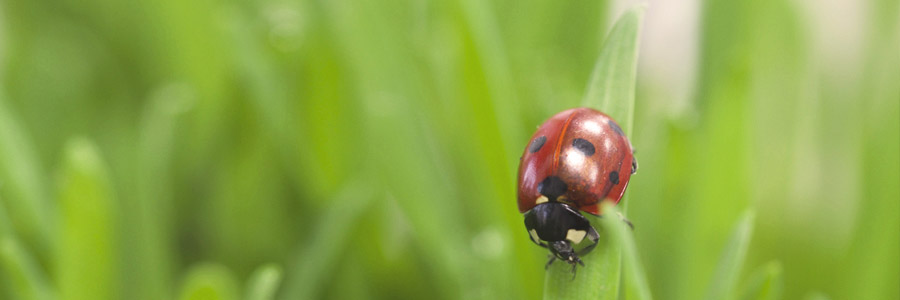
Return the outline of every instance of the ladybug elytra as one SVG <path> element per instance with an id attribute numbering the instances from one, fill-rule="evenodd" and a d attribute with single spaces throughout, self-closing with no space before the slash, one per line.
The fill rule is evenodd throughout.
<path id="1" fill-rule="evenodd" d="M 584 265 L 579 257 L 588 253 L 597 245 L 599 234 L 579 211 L 583 211 L 597 216 L 601 215 L 600 202 L 605 200 L 617 203 L 621 200 L 631 176 L 637 168 L 631 144 L 618 124 L 606 114 L 590 108 L 574 108 L 558 113 L 542 124 L 532 137 L 522 156 L 518 173 L 518 210 L 524 214 L 526 227 L 533 242 L 550 250 L 552 254 L 548 266 L 557 259 L 571 263 L 573 274 L 578 264 Z M 591 241 L 590 245 L 576 251 L 573 247 L 586 238 Z"/>

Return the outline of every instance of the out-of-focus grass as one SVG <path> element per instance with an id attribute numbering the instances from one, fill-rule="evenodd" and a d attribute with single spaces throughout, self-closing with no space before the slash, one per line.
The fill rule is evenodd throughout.
<path id="1" fill-rule="evenodd" d="M 122 285 L 117 274 L 121 267 L 120 251 L 116 242 L 119 226 L 114 214 L 117 202 L 112 190 L 113 183 L 110 179 L 104 162 L 94 145 L 82 139 L 75 139 L 67 144 L 66 155 L 59 191 L 60 228 L 58 229 L 60 238 L 57 262 L 59 293 L 61 299 L 115 299 L 121 297 L 120 289 Z"/>
<path id="2" fill-rule="evenodd" d="M 761 300 L 768 299 L 779 299 L 782 297 L 783 283 L 783 271 L 780 263 L 775 262 L 771 262 L 764 265 L 749 275 L 747 281 L 742 285 L 740 294 L 737 299 L 757 299 Z"/>
<path id="3" fill-rule="evenodd" d="M 183 300 L 193 300 L 214 299 L 231 300 L 240 298 L 239 287 L 233 273 L 226 267 L 217 264 L 201 263 L 190 268 L 185 274 L 178 299 Z"/>
<path id="4" fill-rule="evenodd" d="M 55 299 L 54 295 L 55 293 L 50 285 L 46 276 L 32 256 L 24 249 L 20 243 L 13 239 L 5 236 L 0 242 L 0 263 L 2 263 L 2 269 L 4 276 L 4 290 L 8 296 L 16 299 L 37 300 L 46 300 Z"/>
<path id="5" fill-rule="evenodd" d="M 0 5 L 0 299 L 63 299 L 85 295 L 135 299 L 274 297 L 284 299 L 304 293 L 310 298 L 539 298 L 543 293 L 545 250 L 531 244 L 515 206 L 515 176 L 520 152 L 537 125 L 557 111 L 580 105 L 610 21 L 622 14 L 605 2 L 491 1 L 283 1 L 233 2 L 156 0 L 14 1 Z M 900 266 L 900 154 L 900 40 L 896 0 L 807 4 L 784 0 L 746 1 L 704 0 L 697 9 L 699 41 L 642 39 L 642 47 L 665 48 L 668 43 L 697 43 L 695 86 L 686 103 L 675 105 L 663 79 L 638 63 L 636 89 L 614 84 L 620 91 L 635 92 L 633 125 L 625 124 L 641 165 L 627 189 L 628 218 L 635 223 L 634 243 L 646 275 L 647 289 L 660 299 L 696 299 L 709 295 L 749 299 L 897 299 Z M 738 255 L 722 254 L 743 211 L 756 211 L 752 238 L 741 241 Z M 646 32 L 664 21 L 692 17 L 655 10 L 651 1 L 645 18 Z M 634 288 L 626 263 L 619 298 L 643 298 Z M 280 284 L 268 270 L 263 265 L 285 270 Z M 831 40 L 846 41 L 847 49 L 821 46 Z M 829 11 L 847 12 L 844 18 L 827 18 Z"/>
<path id="6" fill-rule="evenodd" d="M 727 244 L 724 249 L 712 278 L 707 288 L 706 299 L 730 299 L 735 298 L 737 282 L 743 266 L 744 261 L 746 257 L 752 235 L 754 220 L 754 214 L 749 212 L 741 217 L 735 227 Z"/>
<path id="7" fill-rule="evenodd" d="M 41 186 L 46 184 L 42 176 L 39 164 L 27 135 L 23 132 L 18 120 L 6 107 L 4 89 L 0 88 L 0 140 L 0 175 L 5 186 L 3 194 L 5 210 L 9 210 L 8 217 L 0 221 L 0 227 L 5 234 L 9 234 L 13 228 L 24 239 L 33 244 L 42 255 L 48 255 L 50 250 L 51 228 L 55 220 L 51 216 L 51 208 L 46 202 L 45 188 Z"/>
<path id="8" fill-rule="evenodd" d="M 250 275 L 247 288 L 244 299 L 253 300 L 267 300 L 274 299 L 277 290 L 281 281 L 282 273 L 282 269 L 274 265 L 264 265 L 259 268 Z"/>

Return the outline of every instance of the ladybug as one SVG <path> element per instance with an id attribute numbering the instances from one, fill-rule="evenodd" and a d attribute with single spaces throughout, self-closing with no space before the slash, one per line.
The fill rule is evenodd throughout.
<path id="1" fill-rule="evenodd" d="M 578 257 L 589 253 L 597 244 L 600 236 L 580 210 L 600 217 L 600 202 L 605 200 L 617 203 L 621 200 L 631 176 L 638 169 L 631 144 L 618 124 L 606 114 L 590 108 L 574 108 L 558 113 L 542 124 L 534 134 L 520 159 L 518 174 L 518 209 L 524 216 L 524 223 L 531 239 L 534 243 L 551 251 L 551 255 L 546 267 L 558 259 L 571 264 L 573 275 L 578 264 L 585 265 Z M 582 242 L 586 237 L 592 243 L 578 251 L 572 247 Z"/>

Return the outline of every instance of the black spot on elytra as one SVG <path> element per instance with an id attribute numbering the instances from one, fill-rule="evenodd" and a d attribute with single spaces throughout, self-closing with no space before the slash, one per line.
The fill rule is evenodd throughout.
<path id="1" fill-rule="evenodd" d="M 619 183 L 619 173 L 616 171 L 612 171 L 609 175 L 609 179 L 614 185 Z"/>
<path id="2" fill-rule="evenodd" d="M 529 152 L 534 153 L 540 150 L 545 143 L 547 139 L 544 135 L 539 137 L 535 138 L 529 146 L 528 148 Z"/>
<path id="3" fill-rule="evenodd" d="M 573 147 L 574 147 L 580 151 L 586 156 L 590 156 L 594 154 L 595 152 L 595 148 L 593 144 L 586 140 L 581 138 L 577 138 L 573 140 Z"/>
<path id="4" fill-rule="evenodd" d="M 554 201 L 560 196 L 564 195 L 567 191 L 567 187 L 566 183 L 562 181 L 562 179 L 556 176 L 547 176 L 538 186 L 538 191 L 549 199 Z"/>
<path id="5" fill-rule="evenodd" d="M 608 120 L 608 124 L 615 132 L 621 136 L 624 136 L 624 133 L 620 126 L 612 120 L 610 120 L 612 119 Z"/>

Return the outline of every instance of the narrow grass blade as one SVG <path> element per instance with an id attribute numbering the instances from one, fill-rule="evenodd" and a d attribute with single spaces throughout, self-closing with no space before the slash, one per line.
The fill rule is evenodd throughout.
<path id="1" fill-rule="evenodd" d="M 41 271 L 33 257 L 15 239 L 8 237 L 4 237 L 0 242 L 0 269 L 6 288 L 12 292 L 16 299 L 29 300 L 48 300 L 55 299 L 47 282 L 47 278 Z"/>
<path id="2" fill-rule="evenodd" d="M 627 227 L 626 223 L 619 218 L 619 211 L 613 203 L 605 202 L 601 205 L 605 216 L 601 221 L 604 231 L 610 235 L 613 247 L 620 247 L 622 251 L 625 279 L 625 291 L 629 299 L 653 299 L 648 285 L 644 269 L 640 260 L 632 233 Z"/>
<path id="3" fill-rule="evenodd" d="M 780 262 L 774 261 L 766 264 L 749 276 L 748 280 L 744 283 L 739 299 L 744 300 L 774 300 L 782 298 L 783 283 L 782 274 L 782 266 Z"/>
<path id="4" fill-rule="evenodd" d="M 751 239 L 754 219 L 754 213 L 750 212 L 746 212 L 738 222 L 734 229 L 730 239 L 722 253 L 716 270 L 710 282 L 706 298 L 711 300 L 720 299 L 733 299 L 735 286 L 741 271 Z"/>
<path id="5" fill-rule="evenodd" d="M 297 148 L 297 132 L 293 129 L 292 116 L 294 109 L 292 100 L 298 96 L 293 94 L 285 75 L 281 74 L 278 64 L 273 57 L 266 56 L 266 49 L 259 42 L 255 29 L 256 24 L 249 20 L 238 10 L 228 9 L 226 15 L 225 22 L 227 32 L 233 40 L 238 75 L 243 79 L 250 96 L 248 101 L 264 127 L 263 132 L 279 145 L 279 154 L 287 163 L 297 163 L 295 160 Z M 316 176 L 306 176 L 302 180 L 311 180 L 318 184 Z M 289 167 L 290 175 L 296 176 L 299 171 Z M 310 145 L 309 147 L 321 147 L 318 145 Z M 328 169 L 321 166 L 315 169 Z"/>
<path id="6" fill-rule="evenodd" d="M 583 105 L 599 109 L 616 119 L 626 132 L 630 130 L 633 114 L 635 79 L 640 25 L 643 17 L 644 6 L 637 6 L 624 13 L 611 30 L 600 53 L 583 100 Z M 618 297 L 621 271 L 621 250 L 617 247 L 609 247 L 609 239 L 604 236 L 594 250 L 582 258 L 586 266 L 581 268 L 575 279 L 571 279 L 570 268 L 564 264 L 557 263 L 549 268 L 545 280 L 544 299 L 614 299 Z M 599 228 L 596 223 L 594 228 Z"/>
<path id="7" fill-rule="evenodd" d="M 614 118 L 627 134 L 631 126 L 634 104 L 639 43 L 639 36 L 645 8 L 642 4 L 625 12 L 616 23 L 610 32 L 606 40 L 595 65 L 584 97 L 582 101 L 583 106 L 599 109 Z"/>
<path id="8" fill-rule="evenodd" d="M 206 300 L 210 299 L 223 300 L 234 300 L 239 299 L 239 286 L 232 272 L 224 266 L 217 264 L 200 264 L 192 267 L 188 272 L 182 284 L 179 300 Z"/>
<path id="9" fill-rule="evenodd" d="M 189 86 L 178 83 L 170 83 L 160 87 L 151 95 L 142 111 L 137 151 L 138 155 L 135 194 L 122 199 L 124 216 L 123 221 L 123 252 L 126 262 L 131 269 L 141 271 L 125 273 L 125 285 L 123 289 L 126 298 L 142 300 L 168 299 L 173 298 L 172 277 L 173 248 L 170 227 L 173 221 L 171 214 L 172 187 L 169 183 L 171 176 L 171 160 L 178 117 L 190 108 L 194 100 L 194 92 Z"/>
<path id="10" fill-rule="evenodd" d="M 500 152 L 506 157 L 514 156 L 518 151 L 520 140 L 527 137 L 516 135 L 519 113 L 510 113 L 521 107 L 514 85 L 514 77 L 508 63 L 509 59 L 504 41 L 504 36 L 498 27 L 491 1 L 466 0 L 460 2 L 466 22 L 472 32 L 480 62 L 480 66 L 487 84 L 497 124 L 504 133 L 501 137 L 503 147 Z"/>
<path id="11" fill-rule="evenodd" d="M 282 270 L 279 266 L 272 264 L 267 264 L 257 269 L 250 277 L 247 288 L 245 300 L 273 300 L 282 279 Z"/>
<path id="12" fill-rule="evenodd" d="M 298 252 L 291 267 L 290 273 L 286 277 L 285 288 L 281 299 L 316 299 L 323 282 L 327 281 L 330 276 L 330 272 L 338 262 L 339 256 L 353 237 L 351 233 L 360 220 L 359 215 L 366 211 L 374 197 L 369 188 L 358 182 L 352 182 L 343 191 L 327 202 L 332 204 L 322 215 L 318 222 L 319 226 L 304 239 L 306 247 Z"/>
<path id="13" fill-rule="evenodd" d="M 50 231 L 52 219 L 48 215 L 51 211 L 46 204 L 43 180 L 36 152 L 32 148 L 30 140 L 4 103 L 2 91 L 0 91 L 0 196 L 9 211 L 10 223 L 24 243 L 35 246 L 39 256 L 49 251 Z"/>
<path id="14" fill-rule="evenodd" d="M 117 299 L 121 297 L 116 289 L 120 286 L 117 265 L 119 261 L 115 229 L 121 227 L 116 223 L 113 193 L 106 167 L 93 144 L 83 139 L 75 139 L 67 145 L 65 164 L 62 173 L 59 203 L 61 215 L 60 238 L 60 246 L 62 250 L 58 252 L 58 283 L 60 296 L 65 299 Z"/>

